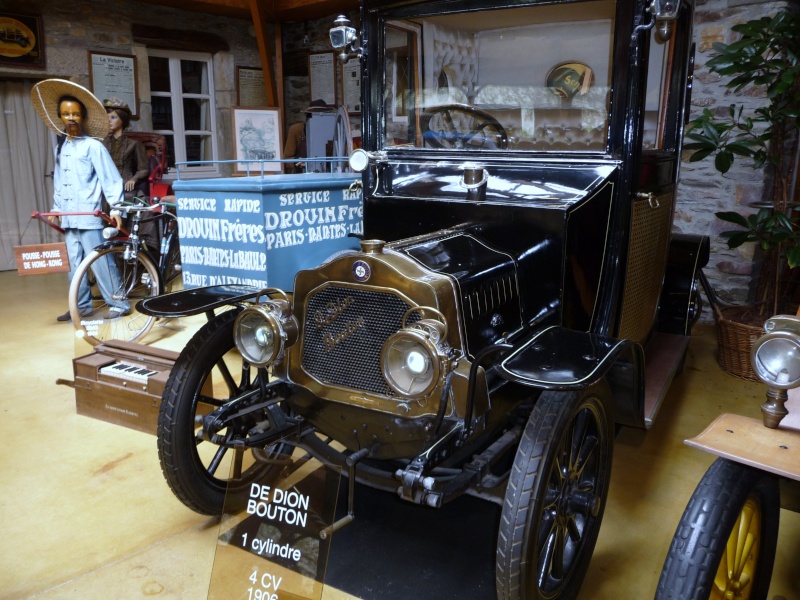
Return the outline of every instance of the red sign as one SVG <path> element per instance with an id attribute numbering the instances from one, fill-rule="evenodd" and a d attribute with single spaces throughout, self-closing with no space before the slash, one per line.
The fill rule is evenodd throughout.
<path id="1" fill-rule="evenodd" d="M 66 248 L 66 243 L 59 243 L 18 246 L 14 246 L 15 256 L 19 275 L 30 275 L 45 274 L 69 271 L 69 263 Z"/>

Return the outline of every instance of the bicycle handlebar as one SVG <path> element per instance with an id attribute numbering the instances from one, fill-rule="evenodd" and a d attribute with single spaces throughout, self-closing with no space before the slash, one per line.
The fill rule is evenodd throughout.
<path id="1" fill-rule="evenodd" d="M 49 220 L 48 217 L 67 215 L 68 216 L 93 216 L 98 217 L 110 225 L 116 226 L 116 221 L 109 215 L 98 209 L 93 211 L 55 211 L 49 212 L 33 211 L 31 217 L 40 221 L 62 234 L 64 234 L 64 229 L 58 225 Z M 174 217 L 174 215 L 168 212 L 163 210 L 163 208 L 175 208 L 176 204 L 164 201 L 153 203 L 142 206 L 134 204 L 125 204 L 112 207 L 112 210 L 116 209 L 122 212 L 154 212 L 158 211 L 163 215 Z M 123 227 L 119 230 L 122 235 L 129 236 L 129 231 Z M 141 202 L 145 202 L 140 198 L 135 198 Z"/>
<path id="2" fill-rule="evenodd" d="M 71 216 L 93 216 L 98 217 L 110 225 L 115 225 L 116 221 L 101 210 L 93 211 L 67 211 L 57 212 L 59 211 L 47 212 L 33 211 L 31 217 L 40 221 L 62 234 L 64 233 L 64 229 L 49 220 L 47 217 L 55 216 L 60 217 L 64 215 Z M 125 235 L 130 233 L 123 228 L 119 231 Z"/>
<path id="3" fill-rule="evenodd" d="M 145 206 L 131 205 L 120 205 L 113 207 L 121 212 L 153 212 L 160 211 L 164 207 L 174 207 L 174 204 L 163 202 L 160 202 Z"/>

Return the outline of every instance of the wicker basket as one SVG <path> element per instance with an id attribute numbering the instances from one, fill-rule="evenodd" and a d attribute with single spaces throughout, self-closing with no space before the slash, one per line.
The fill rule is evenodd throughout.
<path id="1" fill-rule="evenodd" d="M 759 381 L 752 368 L 750 360 L 750 352 L 755 342 L 764 332 L 762 327 L 743 324 L 735 320 L 753 307 L 720 307 L 713 304 L 718 347 L 718 362 L 724 371 L 734 376 L 750 381 Z"/>

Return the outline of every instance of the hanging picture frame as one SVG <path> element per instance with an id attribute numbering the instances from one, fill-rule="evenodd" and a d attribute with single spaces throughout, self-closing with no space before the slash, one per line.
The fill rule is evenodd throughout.
<path id="1" fill-rule="evenodd" d="M 44 36 L 41 16 L 0 11 L 0 65 L 8 66 L 45 68 Z"/>
<path id="2" fill-rule="evenodd" d="M 360 61 L 349 61 L 341 66 L 343 104 L 350 115 L 359 114 L 362 112 L 361 101 L 361 82 Z"/>
<path id="3" fill-rule="evenodd" d="M 127 104 L 131 111 L 131 119 L 138 120 L 139 116 L 137 66 L 136 57 L 132 55 L 116 54 L 111 53 L 88 51 L 90 88 L 93 93 L 101 102 L 106 99 L 114 97 L 120 99 Z"/>
<path id="4" fill-rule="evenodd" d="M 238 107 L 232 107 L 234 160 L 238 161 L 234 165 L 234 172 L 238 174 L 247 174 L 258 175 L 262 173 L 278 173 L 282 171 L 281 158 L 281 144 L 282 136 L 281 129 L 280 112 L 278 108 L 264 107 Z"/>
<path id="5" fill-rule="evenodd" d="M 332 51 L 323 53 L 309 54 L 309 69 L 310 101 L 321 99 L 325 101 L 329 106 L 334 106 L 337 104 L 336 91 L 336 82 L 335 55 Z"/>
<path id="6" fill-rule="evenodd" d="M 238 106 L 245 107 L 257 107 L 264 106 L 268 103 L 263 71 L 261 68 L 236 66 L 236 102 Z"/>

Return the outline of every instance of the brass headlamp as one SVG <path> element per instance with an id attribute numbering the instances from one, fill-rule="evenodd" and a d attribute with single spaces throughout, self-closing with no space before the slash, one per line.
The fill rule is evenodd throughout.
<path id="1" fill-rule="evenodd" d="M 448 352 L 449 348 L 446 342 L 447 332 L 444 316 L 437 310 L 430 307 L 413 307 L 404 314 L 402 321 L 402 328 L 387 339 L 381 351 L 381 366 L 383 375 L 390 388 L 401 397 L 412 399 L 426 397 L 436 388 L 441 379 L 449 370 Z M 407 324 L 408 317 L 415 312 L 433 312 L 438 318 L 423 318 L 411 324 Z"/>
<path id="2" fill-rule="evenodd" d="M 751 351 L 751 364 L 757 377 L 771 388 L 767 391 L 767 401 L 761 405 L 763 420 L 767 427 L 776 428 L 782 419 L 788 412 L 784 406 L 788 396 L 787 390 L 800 385 L 800 318 L 795 316 L 777 315 L 766 321 L 764 326 L 766 334 L 760 337 L 755 343 Z"/>
<path id="3" fill-rule="evenodd" d="M 234 323 L 234 341 L 243 358 L 252 365 L 258 367 L 265 367 L 280 359 L 285 349 L 291 346 L 297 341 L 299 334 L 299 325 L 291 311 L 291 307 L 288 297 L 283 291 L 273 288 L 268 288 L 259 293 L 256 299 L 256 304 L 245 309 L 238 315 Z M 275 299 L 269 298 L 269 294 L 281 294 L 281 298 Z M 259 303 L 259 298 L 263 295 L 268 296 L 266 301 Z"/>

